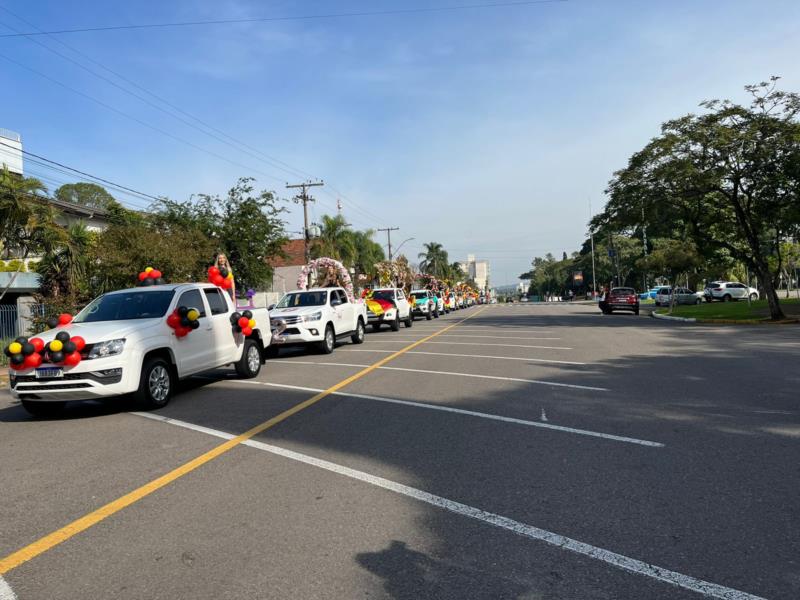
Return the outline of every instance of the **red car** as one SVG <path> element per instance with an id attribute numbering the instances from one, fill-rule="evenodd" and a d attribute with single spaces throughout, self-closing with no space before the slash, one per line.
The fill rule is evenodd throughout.
<path id="1" fill-rule="evenodd" d="M 632 288 L 622 287 L 613 288 L 600 303 L 599 306 L 603 314 L 611 314 L 615 311 L 626 310 L 638 315 L 640 307 L 638 293 Z"/>

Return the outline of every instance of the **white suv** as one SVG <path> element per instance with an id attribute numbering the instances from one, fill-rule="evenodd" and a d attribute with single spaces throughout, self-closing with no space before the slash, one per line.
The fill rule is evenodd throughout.
<path id="1" fill-rule="evenodd" d="M 728 302 L 732 300 L 746 299 L 755 300 L 759 299 L 759 294 L 757 289 L 745 285 L 737 282 L 714 282 L 706 287 L 704 294 L 706 301 L 710 302 L 714 300 L 719 300 L 724 302 Z"/>

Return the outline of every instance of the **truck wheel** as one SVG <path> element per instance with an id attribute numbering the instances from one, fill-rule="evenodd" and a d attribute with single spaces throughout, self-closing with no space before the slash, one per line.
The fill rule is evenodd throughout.
<path id="1" fill-rule="evenodd" d="M 235 369 L 240 378 L 247 379 L 254 378 L 259 374 L 261 367 L 261 353 L 259 348 L 255 341 L 246 339 L 244 345 L 241 359 L 235 363 Z"/>
<path id="2" fill-rule="evenodd" d="M 437 307 L 434 312 L 434 318 L 438 319 L 439 317 L 439 312 L 438 307 Z"/>
<path id="3" fill-rule="evenodd" d="M 751 295 L 750 293 L 750 299 L 751 301 L 755 301 L 758 299 L 758 295 L 756 293 L 752 293 Z"/>
<path id="4" fill-rule="evenodd" d="M 399 310 L 395 318 L 391 323 L 391 330 L 397 332 L 395 331 L 399 331 L 399 329 L 400 323 Z"/>
<path id="5" fill-rule="evenodd" d="M 729 294 L 725 294 L 723 297 L 723 302 L 729 302 L 732 300 L 732 296 Z"/>
<path id="6" fill-rule="evenodd" d="M 363 344 L 365 337 L 365 330 L 363 322 L 359 317 L 355 333 L 351 336 L 351 340 L 353 344 Z"/>
<path id="7" fill-rule="evenodd" d="M 335 345 L 335 333 L 332 325 L 328 324 L 325 329 L 324 338 L 318 345 L 319 351 L 324 354 L 329 354 L 333 352 Z"/>
<path id="8" fill-rule="evenodd" d="M 408 316 L 404 321 L 404 324 L 406 328 L 411 328 L 413 324 L 413 316 L 410 310 Z"/>
<path id="9" fill-rule="evenodd" d="M 157 356 L 146 360 L 142 368 L 139 388 L 135 394 L 136 401 L 147 409 L 156 409 L 166 406 L 170 400 L 173 389 L 173 377 L 171 367 L 167 361 Z"/>
<path id="10" fill-rule="evenodd" d="M 430 321 L 433 317 L 432 316 L 432 310 L 430 306 L 429 305 L 428 310 L 425 315 L 426 316 L 426 320 Z"/>
<path id="11" fill-rule="evenodd" d="M 380 323 L 374 323 L 373 322 L 372 327 L 373 332 L 379 332 L 380 330 Z"/>
<path id="12" fill-rule="evenodd" d="M 46 402 L 26 400 L 21 400 L 21 404 L 26 411 L 31 415 L 35 417 L 45 418 L 58 416 L 63 410 L 66 404 L 66 401 L 50 402 Z"/>

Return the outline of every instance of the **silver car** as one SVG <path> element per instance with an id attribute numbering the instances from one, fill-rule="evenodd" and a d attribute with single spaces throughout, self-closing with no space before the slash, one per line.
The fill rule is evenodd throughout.
<path id="1" fill-rule="evenodd" d="M 690 305 L 699 304 L 703 301 L 703 296 L 702 292 L 694 292 L 688 288 L 675 288 L 675 305 Z M 672 288 L 668 287 L 662 287 L 656 292 L 655 302 L 657 306 L 669 306 L 671 303 Z"/>

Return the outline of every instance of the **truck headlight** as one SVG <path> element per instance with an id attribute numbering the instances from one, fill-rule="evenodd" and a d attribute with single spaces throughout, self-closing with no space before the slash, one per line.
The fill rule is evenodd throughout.
<path id="1" fill-rule="evenodd" d="M 303 321 L 306 322 L 311 322 L 320 320 L 322 317 L 322 311 L 318 311 L 310 315 L 306 315 L 303 317 Z"/>
<path id="2" fill-rule="evenodd" d="M 87 357 L 89 359 L 100 358 L 119 354 L 123 351 L 125 343 L 125 338 L 121 339 L 118 339 L 101 342 L 94 344 Z"/>

